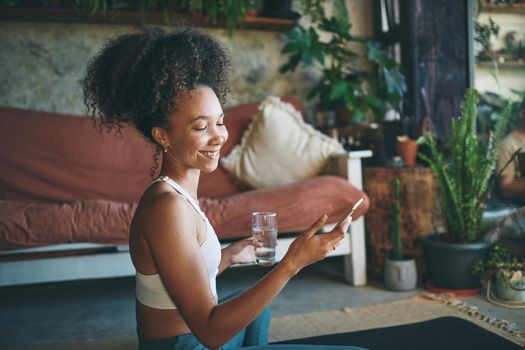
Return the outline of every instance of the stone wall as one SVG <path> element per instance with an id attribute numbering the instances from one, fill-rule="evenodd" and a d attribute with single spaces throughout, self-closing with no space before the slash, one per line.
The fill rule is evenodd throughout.
<path id="1" fill-rule="evenodd" d="M 82 77 L 89 59 L 100 49 L 106 38 L 138 29 L 133 26 L 47 23 L 31 23 L 5 22 L 0 24 L 0 76 L 2 80 L 0 87 L 0 104 L 18 107 L 65 113 L 84 114 L 85 110 L 82 102 L 79 81 Z M 233 68 L 232 77 L 233 93 L 229 103 L 234 104 L 262 99 L 269 94 L 285 94 L 304 95 L 311 75 L 304 71 L 284 76 L 278 73 L 278 67 L 285 61 L 280 52 L 283 42 L 279 32 L 253 31 L 239 31 L 230 39 L 223 30 L 208 30 L 229 49 L 232 57 Z"/>

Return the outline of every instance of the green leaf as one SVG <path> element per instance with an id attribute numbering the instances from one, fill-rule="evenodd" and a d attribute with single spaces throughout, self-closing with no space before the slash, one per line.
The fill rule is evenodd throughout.
<path id="1" fill-rule="evenodd" d="M 295 71 L 295 70 L 301 61 L 301 56 L 297 54 L 290 57 L 289 61 L 281 66 L 280 65 L 279 72 L 282 74 L 289 71 Z"/>
<path id="2" fill-rule="evenodd" d="M 343 98 L 345 95 L 349 93 L 348 84 L 344 81 L 340 80 L 333 84 L 332 86 L 329 97 L 331 101 L 334 101 Z"/>
<path id="3" fill-rule="evenodd" d="M 300 48 L 298 44 L 293 42 L 288 42 L 290 43 L 284 44 L 286 45 L 282 48 L 281 53 L 293 53 L 297 52 Z"/>
<path id="4" fill-rule="evenodd" d="M 385 68 L 384 72 L 385 78 L 387 85 L 389 93 L 394 93 L 401 96 L 405 93 L 407 88 L 405 78 L 403 74 L 398 70 L 386 70 Z"/>
<path id="5" fill-rule="evenodd" d="M 367 95 L 363 97 L 365 98 L 364 99 L 368 105 L 369 105 L 373 108 L 377 109 L 381 109 L 385 107 L 385 103 L 381 100 L 375 96 L 371 95 Z"/>

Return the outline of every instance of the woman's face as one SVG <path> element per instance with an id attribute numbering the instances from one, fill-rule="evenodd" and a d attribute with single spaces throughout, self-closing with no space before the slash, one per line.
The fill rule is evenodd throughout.
<path id="1" fill-rule="evenodd" d="M 200 87 L 188 93 L 180 94 L 176 99 L 177 110 L 169 116 L 170 129 L 165 131 L 169 147 L 168 155 L 179 164 L 192 169 L 198 169 L 206 172 L 210 172 L 216 169 L 218 165 L 220 149 L 229 136 L 224 123 L 224 114 L 220 103 L 214 91 L 208 87 Z"/>

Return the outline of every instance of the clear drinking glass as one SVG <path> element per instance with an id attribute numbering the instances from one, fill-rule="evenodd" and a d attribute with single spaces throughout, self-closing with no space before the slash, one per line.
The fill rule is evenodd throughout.
<path id="1" fill-rule="evenodd" d="M 272 266 L 275 262 L 275 251 L 277 236 L 277 214 L 274 212 L 252 212 L 252 234 L 263 246 L 255 249 L 256 263 L 262 266 Z"/>

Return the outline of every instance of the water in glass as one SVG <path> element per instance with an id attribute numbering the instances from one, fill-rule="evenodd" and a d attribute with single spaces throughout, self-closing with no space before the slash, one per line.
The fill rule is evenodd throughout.
<path id="1" fill-rule="evenodd" d="M 263 247 L 257 248 L 255 249 L 256 261 L 258 265 L 265 266 L 272 266 L 275 262 L 275 249 L 277 234 L 277 229 L 273 228 L 253 228 L 253 235 L 259 242 L 263 244 Z"/>

